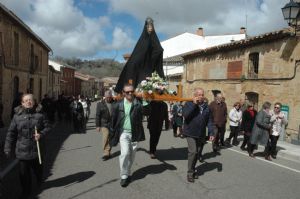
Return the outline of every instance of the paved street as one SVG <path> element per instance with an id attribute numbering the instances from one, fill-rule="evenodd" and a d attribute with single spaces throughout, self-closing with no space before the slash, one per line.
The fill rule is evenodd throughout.
<path id="1" fill-rule="evenodd" d="M 133 181 L 126 189 L 119 186 L 119 164 L 118 159 L 119 147 L 113 148 L 113 158 L 105 162 L 101 160 L 101 134 L 96 132 L 94 123 L 95 105 L 93 103 L 91 119 L 88 123 L 86 134 L 70 134 L 66 126 L 59 123 L 55 131 L 47 138 L 49 143 L 46 173 L 48 177 L 41 193 L 37 194 L 39 198 L 46 199 L 58 198 L 67 199 L 80 198 L 84 199 L 115 198 L 129 198 L 133 199 L 146 198 L 219 198 L 237 199 L 241 198 L 250 199 L 256 198 L 273 199 L 279 198 L 296 199 L 300 196 L 300 163 L 296 161 L 290 161 L 282 158 L 269 162 L 261 158 L 250 159 L 245 152 L 241 152 L 238 147 L 234 147 L 221 150 L 220 154 L 213 153 L 210 144 L 205 145 L 204 153 L 205 163 L 198 163 L 198 170 L 201 177 L 193 184 L 186 182 L 187 156 L 186 139 L 173 138 L 171 131 L 163 131 L 157 153 L 158 159 L 154 160 L 150 159 L 148 152 L 149 133 L 146 129 L 147 140 L 140 144 L 133 167 Z"/>

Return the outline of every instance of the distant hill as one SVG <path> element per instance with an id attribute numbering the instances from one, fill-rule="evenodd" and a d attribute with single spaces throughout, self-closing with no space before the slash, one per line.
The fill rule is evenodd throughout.
<path id="1" fill-rule="evenodd" d="M 55 57 L 54 60 L 60 62 L 60 63 L 64 63 L 74 67 L 80 72 L 87 74 L 92 75 L 99 78 L 107 77 L 107 76 L 111 77 L 116 76 L 117 78 L 120 74 L 125 63 L 121 63 L 117 61 L 110 59 L 104 59 L 88 60 L 84 60 L 77 58 L 73 58 Z"/>

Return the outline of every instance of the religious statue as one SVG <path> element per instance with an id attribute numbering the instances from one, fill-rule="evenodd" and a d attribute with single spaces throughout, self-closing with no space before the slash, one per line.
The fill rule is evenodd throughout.
<path id="1" fill-rule="evenodd" d="M 163 67 L 163 49 L 157 36 L 155 32 L 153 21 L 149 16 L 145 22 L 144 28 L 142 33 L 129 59 L 125 65 L 119 77 L 119 79 L 115 89 L 116 92 L 120 93 L 122 90 L 124 84 L 130 83 L 136 88 L 139 83 L 147 77 L 151 77 L 151 74 L 156 71 L 160 77 L 165 78 Z"/>

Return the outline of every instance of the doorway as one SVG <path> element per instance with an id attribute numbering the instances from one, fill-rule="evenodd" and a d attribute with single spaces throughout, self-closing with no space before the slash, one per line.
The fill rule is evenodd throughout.
<path id="1" fill-rule="evenodd" d="M 254 108 L 257 110 L 258 110 L 259 94 L 255 92 L 246 92 L 245 95 L 245 102 L 249 104 L 250 103 L 252 103 Z"/>

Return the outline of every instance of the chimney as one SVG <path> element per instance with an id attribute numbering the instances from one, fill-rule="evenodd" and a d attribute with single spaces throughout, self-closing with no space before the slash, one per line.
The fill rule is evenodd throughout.
<path id="1" fill-rule="evenodd" d="M 246 34 L 246 28 L 245 27 L 241 27 L 240 30 L 240 34 Z"/>
<path id="2" fill-rule="evenodd" d="M 200 36 L 204 36 L 204 32 L 202 27 L 199 27 L 196 32 L 197 35 Z"/>

